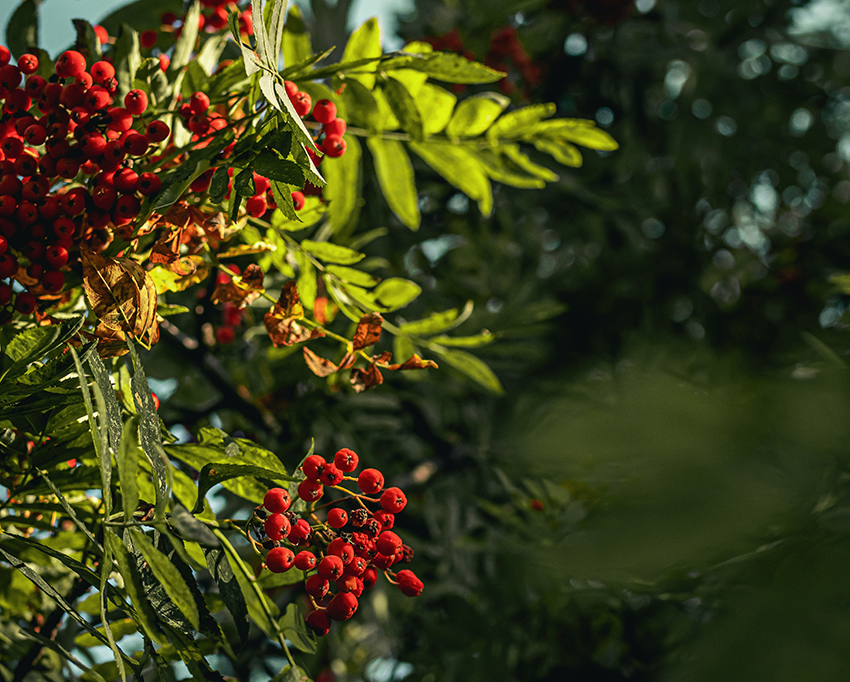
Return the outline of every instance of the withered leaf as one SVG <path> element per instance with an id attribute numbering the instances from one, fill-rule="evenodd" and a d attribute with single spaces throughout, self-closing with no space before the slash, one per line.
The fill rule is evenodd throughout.
<path id="1" fill-rule="evenodd" d="M 175 262 L 179 257 L 179 249 L 183 228 L 179 226 L 177 229 L 165 230 L 159 236 L 152 249 L 149 259 L 151 263 L 158 264 L 169 264 Z"/>
<path id="2" fill-rule="evenodd" d="M 374 387 L 383 383 L 383 377 L 374 361 L 365 369 L 354 368 L 351 372 L 350 381 L 355 391 L 359 393 Z"/>
<path id="3" fill-rule="evenodd" d="M 240 308 L 244 308 L 259 297 L 263 291 L 263 283 L 264 275 L 260 267 L 256 264 L 248 265 L 240 278 L 231 279 L 226 282 L 217 284 L 211 299 L 213 303 L 231 302 L 235 304 Z"/>
<path id="4" fill-rule="evenodd" d="M 377 343 L 380 338 L 381 334 L 383 319 L 380 313 L 374 312 L 362 316 L 358 325 L 353 340 L 353 349 L 357 351 Z"/>
<path id="5" fill-rule="evenodd" d="M 308 348 L 304 346 L 303 350 L 306 363 L 310 370 L 319 377 L 326 377 L 338 371 L 339 367 L 329 360 L 321 357 L 316 354 Z"/>
<path id="6" fill-rule="evenodd" d="M 288 346 L 313 338 L 316 330 L 311 331 L 309 327 L 297 321 L 304 318 L 304 311 L 294 281 L 289 281 L 283 287 L 278 301 L 270 311 L 265 314 L 264 320 L 266 328 L 275 347 Z"/>
<path id="7" fill-rule="evenodd" d="M 347 369 L 353 366 L 356 360 L 356 353 L 349 351 L 344 355 L 342 359 L 339 363 L 339 369 Z"/>
<path id="8" fill-rule="evenodd" d="M 438 365 L 433 360 L 423 360 L 418 354 L 414 354 L 411 358 L 400 364 L 384 365 L 390 371 L 399 370 L 425 369 L 430 368 L 438 369 Z M 382 354 L 385 355 L 389 355 L 389 352 Z"/>

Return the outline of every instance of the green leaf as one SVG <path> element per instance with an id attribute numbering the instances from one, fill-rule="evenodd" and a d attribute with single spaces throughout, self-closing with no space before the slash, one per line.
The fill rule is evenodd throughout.
<path id="1" fill-rule="evenodd" d="M 171 514 L 170 519 L 171 524 L 180 534 L 183 539 L 195 542 L 206 548 L 215 548 L 220 546 L 219 540 L 205 524 L 188 512 L 186 508 L 179 504 L 176 504 Z"/>
<path id="2" fill-rule="evenodd" d="M 514 187 L 538 189 L 545 187 L 545 182 L 535 175 L 531 175 L 515 164 L 507 157 L 502 156 L 489 149 L 476 151 L 476 156 L 482 164 L 490 178 L 497 181 Z"/>
<path id="3" fill-rule="evenodd" d="M 248 79 L 245 70 L 243 58 L 241 56 L 223 70 L 211 78 L 208 87 L 208 93 L 211 99 L 219 98 L 222 95 L 232 93 L 236 91 L 240 85 L 247 83 Z"/>
<path id="4" fill-rule="evenodd" d="M 115 391 L 108 372 L 100 356 L 95 353 L 89 356 L 87 361 L 91 369 L 95 382 L 93 388 L 97 401 L 101 419 L 105 424 L 107 430 L 109 445 L 113 452 L 118 452 L 123 426 L 121 415 L 121 407 L 116 397 Z"/>
<path id="5" fill-rule="evenodd" d="M 136 478 L 138 474 L 138 454 L 139 450 L 138 435 L 138 416 L 132 414 L 123 427 L 123 432 L 117 454 L 118 475 L 121 486 L 122 502 L 125 520 L 130 520 L 138 507 L 139 501 L 139 493 Z"/>
<path id="6" fill-rule="evenodd" d="M 290 665 L 290 666 L 274 677 L 270 682 L 312 682 L 311 678 L 303 669 L 298 666 L 294 666 Z"/>
<path id="7" fill-rule="evenodd" d="M 138 70 L 142 62 L 139 39 L 139 35 L 135 29 L 126 23 L 122 23 L 119 34 L 113 48 L 115 71 L 115 77 L 118 82 L 118 88 L 116 92 L 116 100 L 122 103 L 124 97 L 134 86 L 133 84 Z"/>
<path id="8" fill-rule="evenodd" d="M 454 139 L 464 137 L 476 137 L 484 133 L 501 114 L 510 102 L 509 98 L 496 93 L 483 93 L 479 95 L 475 95 L 464 100 L 456 107 L 446 130 L 447 136 Z"/>
<path id="9" fill-rule="evenodd" d="M 582 119 L 558 119 L 549 121 L 544 121 L 526 128 L 524 138 L 534 142 L 541 135 L 569 141 L 582 146 L 602 151 L 612 151 L 618 149 L 619 145 L 608 133 L 597 128 L 593 121 Z"/>
<path id="10" fill-rule="evenodd" d="M 446 348 L 435 345 L 429 348 L 442 357 L 448 364 L 490 391 L 500 395 L 504 395 L 504 390 L 495 374 L 484 362 L 475 356 L 464 351 Z"/>
<path id="11" fill-rule="evenodd" d="M 459 145 L 436 144 L 420 143 L 411 142 L 409 147 L 433 169 L 451 184 L 477 202 L 481 213 L 487 217 L 491 214 L 493 206 L 492 188 L 484 166 L 471 150 Z"/>
<path id="12" fill-rule="evenodd" d="M 292 64 L 280 72 L 281 77 L 288 79 L 297 81 L 304 77 L 312 77 L 312 73 L 309 67 L 326 58 L 336 49 L 332 47 L 320 53 L 313 54 L 299 61 Z M 318 85 L 312 81 L 307 83 L 299 83 L 299 85 Z M 286 51 L 286 36 L 284 36 L 284 54 Z"/>
<path id="13" fill-rule="evenodd" d="M 152 541 L 143 533 L 135 528 L 128 529 L 135 546 L 141 553 L 151 570 L 174 604 L 183 614 L 197 631 L 200 625 L 197 605 L 188 586 L 183 579 L 179 571 L 169 559 L 153 545 Z"/>
<path id="14" fill-rule="evenodd" d="M 199 0 L 193 0 L 189 6 L 188 10 L 183 18 L 183 22 L 181 34 L 175 45 L 167 72 L 170 80 L 174 81 L 178 72 L 189 63 L 195 50 L 199 29 L 199 22 L 201 15 L 201 8 Z"/>
<path id="15" fill-rule="evenodd" d="M 150 389 L 140 360 L 134 344 L 128 340 L 128 346 L 133 365 L 131 384 L 134 401 L 139 419 L 139 438 L 142 449 L 150 463 L 155 476 L 156 487 L 155 520 L 163 520 L 172 485 L 172 466 L 162 446 L 159 418 L 154 405 Z"/>
<path id="16" fill-rule="evenodd" d="M 340 100 L 345 117 L 351 124 L 366 128 L 374 132 L 378 132 L 384 128 L 385 122 L 375 97 L 375 93 L 357 80 L 345 80 L 345 88 L 340 96 Z M 350 142 L 352 136 L 348 136 L 347 141 Z"/>
<path id="17" fill-rule="evenodd" d="M 269 150 L 263 150 L 251 163 L 251 169 L 260 175 L 269 179 L 288 184 L 300 188 L 304 186 L 305 182 L 303 169 L 297 163 L 283 158 L 276 152 Z"/>
<path id="18" fill-rule="evenodd" d="M 174 304 L 157 303 L 157 315 L 163 317 L 167 317 L 179 314 L 190 312 L 189 308 L 185 306 Z"/>
<path id="19" fill-rule="evenodd" d="M 317 294 L 317 275 L 316 270 L 306 253 L 296 252 L 295 257 L 299 266 L 299 270 L 297 282 L 297 288 L 303 305 L 308 309 L 312 309 L 314 305 Z"/>
<path id="20" fill-rule="evenodd" d="M 302 240 L 301 245 L 303 250 L 313 255 L 324 262 L 348 265 L 356 263 L 364 258 L 365 254 L 358 252 L 346 247 L 328 242 L 318 242 L 311 240 Z"/>
<path id="21" fill-rule="evenodd" d="M 413 166 L 402 142 L 376 137 L 368 137 L 367 145 L 373 157 L 376 172 L 382 192 L 390 208 L 403 224 L 411 230 L 418 230 L 421 220 Z"/>
<path id="22" fill-rule="evenodd" d="M 30 364 L 42 358 L 60 348 L 81 329 L 85 319 L 81 316 L 56 325 L 32 327 L 16 334 L 4 349 L 4 355 L 13 362 L 4 372 L 2 378 L 17 375 Z"/>
<path id="23" fill-rule="evenodd" d="M 500 139 L 521 137 L 525 134 L 527 127 L 553 115 L 556 110 L 556 105 L 552 103 L 536 104 L 520 108 L 502 115 L 487 131 L 487 138 L 493 142 Z"/>
<path id="24" fill-rule="evenodd" d="M 270 571 L 264 571 L 258 578 L 258 583 L 263 590 L 269 589 L 302 583 L 306 579 L 307 575 L 294 567 L 283 573 L 274 573 Z"/>
<path id="25" fill-rule="evenodd" d="M 65 648 L 53 640 L 47 638 L 40 634 L 25 628 L 19 628 L 18 633 L 31 639 L 54 651 L 58 654 L 78 667 L 86 672 L 80 678 L 86 682 L 92 680 L 95 682 L 106 682 L 106 679 L 95 668 L 90 668 L 74 656 Z M 113 674 L 109 679 L 115 679 Z M 7 679 L 12 679 L 10 674 Z"/>
<path id="26" fill-rule="evenodd" d="M 73 508 L 59 489 L 48 476 L 46 471 L 38 471 L 39 475 L 45 482 L 54 495 L 56 495 L 60 503 L 73 522 L 94 545 L 102 550 L 102 547 L 95 537 L 85 524 L 81 521 Z"/>
<path id="27" fill-rule="evenodd" d="M 426 318 L 401 324 L 398 328 L 400 333 L 408 335 L 423 336 L 442 332 L 455 327 L 463 320 L 458 321 L 460 311 L 456 308 L 452 308 L 438 313 L 434 313 Z M 471 305 L 467 303 L 467 307 L 464 311 L 465 315 L 464 319 L 471 313 Z"/>
<path id="28" fill-rule="evenodd" d="M 325 270 L 343 281 L 352 284 L 363 287 L 370 288 L 376 285 L 379 281 L 378 279 L 369 274 L 357 269 L 336 265 L 327 265 Z"/>
<path id="29" fill-rule="evenodd" d="M 382 83 L 382 89 L 394 114 L 403 130 L 409 133 L 414 140 L 421 141 L 424 137 L 422 117 L 414 98 L 403 83 L 392 77 L 386 77 Z"/>
<path id="30" fill-rule="evenodd" d="M 209 77 L 215 72 L 221 60 L 221 57 L 228 43 L 228 37 L 226 33 L 222 32 L 208 37 L 203 44 L 195 57 L 190 63 L 196 63 L 201 66 L 205 75 Z"/>
<path id="31" fill-rule="evenodd" d="M 383 52 L 381 44 L 380 27 L 376 17 L 372 17 L 351 34 L 344 50 L 341 62 L 351 62 L 364 59 L 377 59 L 381 57 Z M 371 90 L 375 86 L 376 76 L 371 73 L 359 73 L 357 74 L 348 74 L 345 79 L 356 80 Z M 364 65 L 358 71 L 376 71 L 377 63 L 373 65 Z"/>
<path id="32" fill-rule="evenodd" d="M 487 345 L 495 341 L 495 336 L 490 332 L 486 330 L 475 336 L 455 337 L 451 337 L 443 335 L 437 336 L 430 339 L 431 342 L 450 347 L 473 348 Z"/>
<path id="33" fill-rule="evenodd" d="M 296 4 L 289 9 L 283 35 L 283 53 L 285 66 L 292 66 L 306 61 L 313 55 L 310 35 L 306 28 L 301 11 Z"/>
<path id="34" fill-rule="evenodd" d="M 253 16 L 258 18 L 255 24 L 254 31 L 259 56 L 269 68 L 276 72 L 278 68 L 281 42 L 286 14 L 287 0 L 267 0 L 264 10 L 260 11 L 264 0 L 252 0 Z M 262 16 L 262 21 L 258 19 Z"/>
<path id="35" fill-rule="evenodd" d="M 506 75 L 502 72 L 497 71 L 477 62 L 471 62 L 462 56 L 454 53 L 434 52 L 428 55 L 414 58 L 405 66 L 421 71 L 438 80 L 449 83 L 466 84 L 492 83 L 502 79 Z"/>
<path id="36" fill-rule="evenodd" d="M 6 29 L 6 45 L 11 52 L 15 61 L 28 51 L 28 47 L 39 45 L 38 34 L 38 7 L 42 0 L 23 0 L 14 11 L 9 19 Z"/>
<path id="37" fill-rule="evenodd" d="M 558 175 L 549 169 L 532 162 L 528 156 L 521 151 L 518 144 L 500 144 L 499 151 L 511 161 L 524 171 L 544 181 L 553 182 L 558 180 Z"/>
<path id="38" fill-rule="evenodd" d="M 109 624 L 113 636 L 117 641 L 127 635 L 138 632 L 137 625 L 133 619 L 127 618 L 113 621 L 112 620 Z M 73 640 L 76 646 L 87 648 L 99 645 L 99 640 L 87 633 L 82 633 Z M 98 626 L 96 630 L 103 632 L 103 626 Z"/>
<path id="39" fill-rule="evenodd" d="M 274 481 L 284 481 L 289 482 L 295 480 L 293 477 L 262 467 L 251 465 L 222 462 L 214 462 L 204 465 L 201 470 L 198 483 L 198 497 L 192 513 L 197 515 L 203 508 L 203 501 L 209 489 L 218 484 L 231 479 L 240 477 L 251 476 Z"/>
<path id="40" fill-rule="evenodd" d="M 287 607 L 285 613 L 279 620 L 279 626 L 283 632 L 284 636 L 299 650 L 308 654 L 316 653 L 317 645 L 316 635 L 309 629 L 304 620 L 304 609 L 299 603 L 290 603 Z"/>
<path id="41" fill-rule="evenodd" d="M 421 292 L 421 287 L 412 281 L 400 278 L 390 278 L 382 281 L 375 289 L 373 293 L 375 297 L 382 305 L 391 310 L 395 310 L 404 307 L 417 298 Z"/>
<path id="42" fill-rule="evenodd" d="M 328 214 L 333 234 L 342 234 L 355 223 L 359 215 L 361 187 L 361 147 L 356 137 L 348 135 L 346 152 L 343 156 L 336 158 L 326 158 L 322 164 L 327 183 L 322 195 L 329 203 Z"/>
<path id="43" fill-rule="evenodd" d="M 457 97 L 445 89 L 427 82 L 420 90 L 416 97 L 416 103 L 421 114 L 423 122 L 423 131 L 425 135 L 429 135 L 439 133 L 445 129 L 452 117 Z"/>
<path id="44" fill-rule="evenodd" d="M 564 165 L 572 167 L 580 167 L 582 164 L 582 158 L 581 154 L 577 148 L 571 144 L 558 140 L 554 140 L 543 138 L 534 140 L 534 146 L 539 150 L 549 154 L 558 162 Z"/>
<path id="45" fill-rule="evenodd" d="M 83 53 L 89 66 L 101 58 L 101 49 L 100 42 L 91 24 L 87 21 L 83 19 L 71 19 L 76 31 L 76 43 L 77 49 Z"/>
<path id="46" fill-rule="evenodd" d="M 230 563 L 224 550 L 219 547 L 215 548 L 205 547 L 203 551 L 209 571 L 218 586 L 220 595 L 233 619 L 241 642 L 244 643 L 247 639 L 249 633 L 248 612 L 245 597 L 237 581 Z"/>

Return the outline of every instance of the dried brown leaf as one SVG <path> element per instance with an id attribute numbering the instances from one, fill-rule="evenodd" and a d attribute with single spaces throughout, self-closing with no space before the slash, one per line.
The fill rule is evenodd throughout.
<path id="1" fill-rule="evenodd" d="M 353 339 L 353 349 L 356 351 L 367 347 L 373 345 L 379 341 L 381 334 L 383 319 L 380 313 L 374 312 L 362 316 L 359 323 Z"/>
<path id="2" fill-rule="evenodd" d="M 308 348 L 304 346 L 303 350 L 306 363 L 310 370 L 319 377 L 326 377 L 338 371 L 339 367 L 329 360 L 321 357 L 316 354 Z"/>

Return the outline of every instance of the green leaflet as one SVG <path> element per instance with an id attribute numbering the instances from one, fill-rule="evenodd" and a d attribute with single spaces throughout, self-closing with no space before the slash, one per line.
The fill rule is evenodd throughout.
<path id="1" fill-rule="evenodd" d="M 384 122 L 373 91 L 366 87 L 359 81 L 346 79 L 345 87 L 340 96 L 340 101 L 346 118 L 351 124 L 366 128 L 372 131 L 377 132 L 383 129 Z M 346 141 L 351 141 L 349 136 Z"/>
<path id="2" fill-rule="evenodd" d="M 346 45 L 341 62 L 351 62 L 363 59 L 378 59 L 384 54 L 381 46 L 380 29 L 377 18 L 373 17 L 367 21 L 352 33 Z M 374 73 L 361 73 L 355 74 L 351 73 L 346 76 L 346 80 L 356 80 L 369 89 L 374 87 L 376 79 Z M 357 71 L 375 71 L 377 67 L 377 63 L 364 65 Z"/>
<path id="3" fill-rule="evenodd" d="M 470 84 L 491 83 L 502 79 L 505 74 L 477 62 L 471 62 L 461 55 L 443 52 L 433 52 L 425 56 L 415 57 L 405 66 L 424 72 L 433 78 L 449 83 Z"/>
<path id="4" fill-rule="evenodd" d="M 251 476 L 274 481 L 285 481 L 289 482 L 296 479 L 284 474 L 261 467 L 250 465 L 221 462 L 215 462 L 204 465 L 200 472 L 198 483 L 198 497 L 192 513 L 196 514 L 202 511 L 204 498 L 209 489 L 218 484 L 234 478 Z"/>
<path id="5" fill-rule="evenodd" d="M 174 81 L 178 72 L 190 61 L 195 48 L 199 30 L 199 21 L 201 14 L 200 0 L 194 0 L 189 7 L 184 19 L 183 29 L 179 38 L 176 43 L 167 72 L 170 80 Z"/>
<path id="6" fill-rule="evenodd" d="M 279 620 L 279 626 L 288 640 L 299 650 L 309 654 L 315 653 L 317 649 L 317 642 L 316 635 L 309 629 L 304 620 L 304 609 L 300 604 L 294 603 L 290 603 L 287 607 L 285 613 Z"/>
<path id="7" fill-rule="evenodd" d="M 421 141 L 424 137 L 422 116 L 412 95 L 403 83 L 392 77 L 388 77 L 383 80 L 382 90 L 393 113 L 402 129 L 410 134 L 414 140 Z"/>
<path id="8" fill-rule="evenodd" d="M 581 154 L 577 148 L 571 144 L 558 140 L 541 138 L 534 140 L 534 146 L 541 151 L 550 154 L 555 160 L 564 165 L 572 167 L 580 167 L 583 161 Z"/>
<path id="9" fill-rule="evenodd" d="M 362 178 L 361 177 L 361 145 L 355 136 L 351 135 L 346 138 L 347 146 L 346 152 L 343 156 L 336 158 L 326 158 L 322 164 L 327 183 L 322 196 L 329 202 L 328 214 L 333 234 L 343 234 L 356 222 L 359 215 Z"/>
<path id="10" fill-rule="evenodd" d="M 353 264 L 358 262 L 364 258 L 365 254 L 358 252 L 346 247 L 328 242 L 318 242 L 311 240 L 303 240 L 301 243 L 301 248 L 308 253 L 325 262 L 347 265 Z"/>
<path id="11" fill-rule="evenodd" d="M 332 274 L 345 282 L 362 287 L 370 288 L 378 284 L 379 280 L 368 273 L 356 269 L 338 265 L 328 264 L 325 269 L 328 273 Z"/>
<path id="12" fill-rule="evenodd" d="M 482 215 L 489 216 L 492 212 L 493 205 L 492 188 L 484 167 L 472 151 L 462 146 L 455 145 L 420 143 L 410 142 L 410 148 L 431 167 L 451 184 L 477 202 Z"/>
<path id="13" fill-rule="evenodd" d="M 427 135 L 439 133 L 445 129 L 452 117 L 457 97 L 443 88 L 428 83 L 423 86 L 416 98 L 417 104 L 422 115 L 424 133 Z"/>
<path id="14" fill-rule="evenodd" d="M 448 364 L 490 391 L 500 395 L 504 395 L 504 390 L 495 374 L 482 360 L 467 352 L 434 345 L 429 348 L 444 359 Z"/>
<path id="15" fill-rule="evenodd" d="M 499 116 L 509 103 L 509 99 L 496 93 L 484 93 L 464 99 L 455 109 L 454 113 L 446 129 L 447 136 L 453 139 L 464 137 L 476 137 L 484 133 Z"/>
<path id="16" fill-rule="evenodd" d="M 368 137 L 367 145 L 372 155 L 380 187 L 389 207 L 404 225 L 412 230 L 417 230 L 421 220 L 413 167 L 408 154 L 401 142 L 377 137 Z"/>
<path id="17" fill-rule="evenodd" d="M 395 310 L 404 307 L 417 298 L 421 291 L 421 287 L 414 282 L 400 278 L 390 278 L 382 281 L 373 291 L 374 297 L 386 308 L 390 310 Z"/>
<path id="18" fill-rule="evenodd" d="M 219 592 L 226 607 L 232 616 L 241 642 L 244 643 L 248 636 L 249 631 L 248 612 L 246 601 L 224 549 L 220 547 L 214 548 L 205 547 L 203 550 L 207 566 L 212 576 L 219 588 Z"/>
<path id="19" fill-rule="evenodd" d="M 490 150 L 484 150 L 476 151 L 477 158 L 481 162 L 490 178 L 497 181 L 514 187 L 538 189 L 545 187 L 545 182 L 535 175 L 529 174 L 507 157 L 502 156 Z"/>
<path id="20" fill-rule="evenodd" d="M 139 503 L 139 492 L 136 478 L 138 474 L 138 453 L 140 449 L 138 441 L 138 419 L 137 415 L 131 415 L 123 427 L 123 433 L 117 455 L 118 474 L 120 483 L 124 515 L 126 520 L 132 519 Z"/>
<path id="21" fill-rule="evenodd" d="M 555 115 L 556 105 L 552 103 L 543 103 L 520 108 L 502 115 L 487 131 L 487 138 L 493 141 L 506 138 L 510 139 L 524 136 L 528 126 Z"/>
<path id="22" fill-rule="evenodd" d="M 310 35 L 306 29 L 301 11 L 297 5 L 293 5 L 289 10 L 284 28 L 283 39 L 283 48 L 284 66 L 291 66 L 302 63 L 313 55 Z"/>
<path id="23" fill-rule="evenodd" d="M 467 319 L 472 311 L 472 303 L 470 300 L 465 307 L 462 316 L 458 309 L 454 308 L 432 314 L 426 318 L 409 322 L 399 325 L 399 332 L 406 335 L 413 335 L 420 336 L 433 334 L 449 330 L 457 326 Z"/>
<path id="24" fill-rule="evenodd" d="M 135 546 L 141 553 L 151 570 L 158 580 L 171 600 L 189 621 L 197 631 L 200 625 L 198 608 L 191 591 L 178 570 L 165 554 L 159 551 L 145 534 L 135 528 L 130 528 L 129 532 Z"/>
<path id="25" fill-rule="evenodd" d="M 451 337 L 442 335 L 431 338 L 430 341 L 444 346 L 464 348 L 471 348 L 480 347 L 492 343 L 497 338 L 490 332 L 486 330 L 475 336 Z"/>

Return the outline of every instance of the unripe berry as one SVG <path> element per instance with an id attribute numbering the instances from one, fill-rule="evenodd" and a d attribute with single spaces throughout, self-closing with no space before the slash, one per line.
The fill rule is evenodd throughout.
<path id="1" fill-rule="evenodd" d="M 331 101 L 327 99 L 322 99 L 317 102 L 313 110 L 313 115 L 316 121 L 325 125 L 336 118 L 337 110 L 336 105 Z"/>
<path id="2" fill-rule="evenodd" d="M 344 527 L 348 521 L 348 516 L 344 509 L 334 508 L 328 512 L 327 521 L 329 526 L 336 529 Z"/>
<path id="3" fill-rule="evenodd" d="M 266 557 L 266 564 L 271 571 L 277 573 L 282 573 L 288 571 L 294 563 L 295 555 L 290 549 L 283 547 L 278 547 L 270 550 Z"/>
<path id="4" fill-rule="evenodd" d="M 264 496 L 263 506 L 270 512 L 282 514 L 288 510 L 291 504 L 291 500 L 288 492 L 282 488 L 272 488 Z"/>
<path id="5" fill-rule="evenodd" d="M 342 592 L 333 597 L 327 608 L 327 613 L 333 620 L 342 621 L 350 619 L 356 611 L 358 607 L 358 599 L 351 593 Z"/>
<path id="6" fill-rule="evenodd" d="M 302 469 L 306 477 L 311 480 L 317 480 L 320 476 L 327 464 L 323 457 L 314 454 L 307 457 L 302 465 Z"/>
<path id="7" fill-rule="evenodd" d="M 324 469 L 320 475 L 319 479 L 324 485 L 335 486 L 342 482 L 344 475 L 342 471 L 334 464 L 331 463 L 326 465 Z"/>
<path id="8" fill-rule="evenodd" d="M 322 636 L 326 635 L 329 632 L 331 624 L 330 618 L 325 610 L 315 610 L 305 615 L 305 622 L 317 635 Z"/>
<path id="9" fill-rule="evenodd" d="M 305 589 L 314 599 L 320 599 L 327 594 L 329 587 L 329 581 L 316 573 L 305 580 Z"/>
<path id="10" fill-rule="evenodd" d="M 361 490 L 367 494 L 376 494 L 383 488 L 384 482 L 384 478 L 381 472 L 372 468 L 363 470 L 358 478 L 358 484 Z"/>
<path id="11" fill-rule="evenodd" d="M 338 556 L 334 555 L 327 555 L 318 563 L 317 570 L 319 575 L 332 581 L 338 578 L 343 574 L 344 566 L 342 559 Z"/>
<path id="12" fill-rule="evenodd" d="M 359 457 L 355 452 L 348 448 L 342 448 L 334 455 L 334 465 L 342 471 L 348 473 L 353 472 L 357 467 L 359 463 Z"/>
<path id="13" fill-rule="evenodd" d="M 303 480 L 298 486 L 297 491 L 299 498 L 308 502 L 315 502 L 323 496 L 323 486 L 320 481 Z"/>
<path id="14" fill-rule="evenodd" d="M 380 498 L 381 507 L 386 511 L 395 514 L 403 510 L 408 500 L 402 490 L 397 487 L 390 487 L 383 492 Z"/>
<path id="15" fill-rule="evenodd" d="M 317 561 L 315 555 L 311 552 L 305 550 L 298 553 L 295 557 L 295 567 L 303 571 L 309 571 L 316 567 Z"/>
<path id="16" fill-rule="evenodd" d="M 289 535 L 291 529 L 291 525 L 288 519 L 282 513 L 272 513 L 264 520 L 264 530 L 269 538 L 276 541 L 280 541 Z"/>

